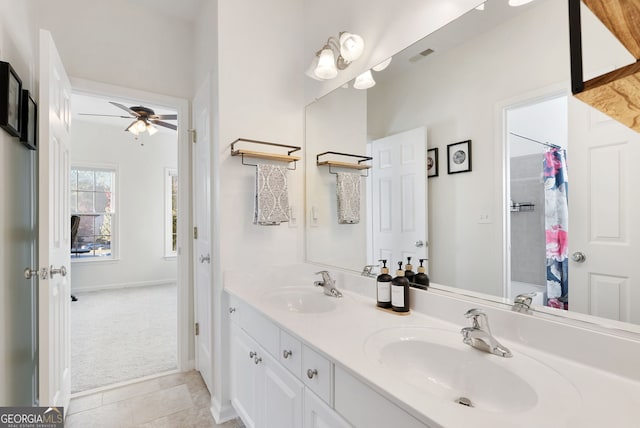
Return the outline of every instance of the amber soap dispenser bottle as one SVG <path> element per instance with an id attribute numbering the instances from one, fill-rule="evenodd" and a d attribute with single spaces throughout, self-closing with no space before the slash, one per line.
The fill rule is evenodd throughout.
<path id="1" fill-rule="evenodd" d="M 394 277 L 392 281 L 391 292 L 392 309 L 396 312 L 409 312 L 409 301 L 410 297 L 409 290 L 410 289 L 409 282 L 405 277 L 402 268 L 402 261 L 398 262 L 399 269 L 396 272 L 396 277 Z"/>

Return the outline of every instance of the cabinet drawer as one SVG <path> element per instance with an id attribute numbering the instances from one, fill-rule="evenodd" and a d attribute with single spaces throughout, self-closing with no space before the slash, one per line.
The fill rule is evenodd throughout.
<path id="1" fill-rule="evenodd" d="M 243 305 L 242 310 L 240 326 L 268 352 L 277 358 L 279 349 L 279 328 L 271 321 L 266 317 L 247 305 Z"/>
<path id="2" fill-rule="evenodd" d="M 302 344 L 302 371 L 301 375 L 303 382 L 323 400 L 332 407 L 332 383 L 333 375 L 331 362 L 314 350 Z"/>
<path id="3" fill-rule="evenodd" d="M 238 325 L 242 324 L 240 320 L 242 311 L 242 302 L 236 297 L 232 295 L 228 294 L 227 295 L 228 300 L 227 311 L 230 320 Z"/>
<path id="4" fill-rule="evenodd" d="M 350 423 L 356 427 L 379 428 L 397 427 L 408 428 L 429 428 L 427 426 L 369 387 L 338 366 L 335 370 L 335 410 L 339 413 Z"/>
<path id="5" fill-rule="evenodd" d="M 280 363 L 296 376 L 296 377 L 301 378 L 302 355 L 302 346 L 300 341 L 286 332 L 281 330 L 280 333 L 280 347 L 278 356 Z"/>

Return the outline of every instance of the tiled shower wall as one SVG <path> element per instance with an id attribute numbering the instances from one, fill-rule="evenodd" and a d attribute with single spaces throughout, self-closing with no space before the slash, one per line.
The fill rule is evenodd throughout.
<path id="1" fill-rule="evenodd" d="M 542 153 L 511 158 L 511 200 L 518 203 L 535 203 L 534 211 L 511 212 L 511 280 L 541 285 L 545 285 L 545 249 L 544 218 L 544 188 L 542 180 L 542 171 L 543 157 Z"/>

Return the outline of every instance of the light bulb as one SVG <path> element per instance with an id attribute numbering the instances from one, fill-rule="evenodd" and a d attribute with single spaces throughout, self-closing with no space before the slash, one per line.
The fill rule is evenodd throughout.
<path id="1" fill-rule="evenodd" d="M 129 125 L 129 126 L 126 130 L 135 135 L 139 135 L 139 131 L 136 125 L 137 125 L 137 121 Z"/>
<path id="2" fill-rule="evenodd" d="M 362 54 L 364 50 L 364 42 L 362 37 L 356 34 L 346 32 L 342 32 L 339 37 L 340 49 L 340 54 L 346 61 L 351 62 L 357 60 Z"/>
<path id="3" fill-rule="evenodd" d="M 146 129 L 146 125 L 144 121 L 139 119 L 138 119 L 134 125 L 137 131 L 140 133 L 140 132 L 144 132 Z"/>
<path id="4" fill-rule="evenodd" d="M 508 3 L 510 6 L 515 7 L 523 5 L 529 3 L 534 0 L 509 0 Z"/>
<path id="5" fill-rule="evenodd" d="M 318 60 L 318 64 L 313 73 L 318 77 L 322 79 L 331 79 L 336 77 L 338 73 L 335 63 L 334 53 L 329 47 L 325 46 L 322 50 L 319 56 Z"/>
<path id="6" fill-rule="evenodd" d="M 150 123 L 149 122 L 146 126 L 146 129 L 150 136 L 151 136 L 158 132 L 158 128 Z"/>
<path id="7" fill-rule="evenodd" d="M 381 71 L 387 68 L 391 62 L 392 61 L 392 57 L 389 57 L 388 59 L 373 67 L 371 69 L 377 72 Z"/>
<path id="8" fill-rule="evenodd" d="M 375 85 L 375 81 L 372 76 L 371 70 L 367 70 L 367 71 L 357 76 L 353 85 L 354 89 L 367 89 L 372 87 Z"/>

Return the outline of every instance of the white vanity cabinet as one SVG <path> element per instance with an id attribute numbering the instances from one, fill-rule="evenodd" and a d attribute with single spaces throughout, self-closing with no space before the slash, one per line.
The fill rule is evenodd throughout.
<path id="1" fill-rule="evenodd" d="M 252 428 L 264 427 L 269 428 L 298 428 L 302 426 L 302 417 L 304 385 L 277 362 L 266 350 L 250 337 L 238 325 L 231 323 L 231 368 L 232 372 L 231 399 L 233 405 L 247 427 Z"/>
<path id="2" fill-rule="evenodd" d="M 231 403 L 248 428 L 299 428 L 303 427 L 342 428 L 351 427 L 331 407 L 333 392 L 333 363 L 277 326 L 266 317 L 230 295 L 228 309 L 230 326 Z"/>

